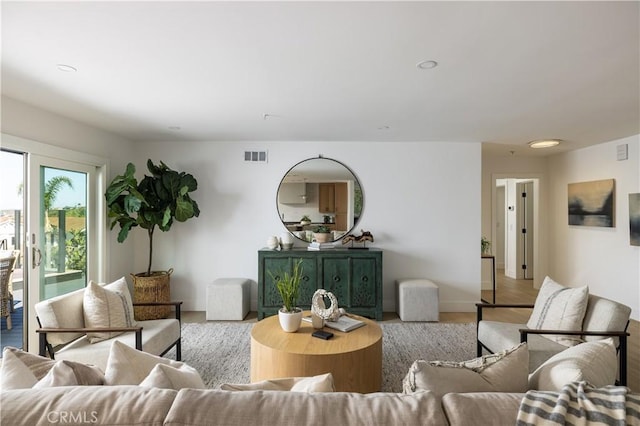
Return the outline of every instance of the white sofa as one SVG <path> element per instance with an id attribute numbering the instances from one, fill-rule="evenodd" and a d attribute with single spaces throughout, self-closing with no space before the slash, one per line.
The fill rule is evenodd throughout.
<path id="1" fill-rule="evenodd" d="M 115 338 L 127 345 L 151 354 L 162 356 L 175 346 L 177 360 L 181 359 L 181 317 L 180 309 L 182 302 L 168 302 L 132 303 L 136 306 L 147 306 L 170 305 L 175 307 L 175 318 L 138 321 L 131 326 L 117 326 L 94 328 L 86 326 L 83 301 L 85 289 L 75 291 L 37 303 L 35 308 L 40 326 L 36 331 L 39 335 L 39 354 L 43 356 L 49 355 L 52 359 L 68 360 L 91 364 L 105 370 L 111 344 Z M 91 344 L 87 334 L 94 332 L 124 332 L 117 336 Z M 126 282 L 122 277 L 118 282 L 126 287 Z M 127 289 L 126 294 L 130 302 L 130 296 Z"/>

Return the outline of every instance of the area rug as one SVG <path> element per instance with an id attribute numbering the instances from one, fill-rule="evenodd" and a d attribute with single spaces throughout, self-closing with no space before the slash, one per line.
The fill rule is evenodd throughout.
<path id="1" fill-rule="evenodd" d="M 475 357 L 476 328 L 474 323 L 459 324 L 455 323 L 380 323 L 383 333 L 383 365 L 382 392 L 402 392 L 402 379 L 415 359 L 461 361 Z M 250 383 L 250 331 L 253 323 L 208 322 L 182 324 L 182 360 L 197 369 L 200 373 L 208 388 L 217 388 L 224 383 Z M 173 350 L 165 356 L 172 358 L 175 356 Z"/>

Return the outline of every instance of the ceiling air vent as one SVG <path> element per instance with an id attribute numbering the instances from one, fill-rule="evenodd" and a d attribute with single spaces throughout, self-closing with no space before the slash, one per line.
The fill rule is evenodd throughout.
<path id="1" fill-rule="evenodd" d="M 266 163 L 267 161 L 267 151 L 245 151 L 244 154 L 244 158 L 245 162 L 262 162 Z"/>

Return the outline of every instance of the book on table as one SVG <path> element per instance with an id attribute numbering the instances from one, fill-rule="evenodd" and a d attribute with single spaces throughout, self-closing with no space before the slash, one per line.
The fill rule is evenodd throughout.
<path id="1" fill-rule="evenodd" d="M 311 242 L 307 248 L 309 250 L 327 250 L 336 248 L 334 243 L 325 243 Z"/>
<path id="2" fill-rule="evenodd" d="M 331 328 L 344 332 L 348 332 L 358 328 L 365 325 L 365 322 L 348 316 L 343 314 L 337 321 L 325 321 L 325 326 Z M 311 323 L 312 321 L 311 315 L 307 315 L 302 318 L 303 321 Z"/>

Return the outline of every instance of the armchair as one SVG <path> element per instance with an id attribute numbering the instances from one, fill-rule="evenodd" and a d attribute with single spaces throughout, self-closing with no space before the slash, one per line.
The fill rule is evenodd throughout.
<path id="1" fill-rule="evenodd" d="M 39 337 L 39 353 L 43 356 L 49 355 L 53 359 L 71 360 L 95 365 L 105 370 L 112 340 L 118 340 L 127 345 L 155 355 L 164 356 L 171 348 L 176 347 L 176 360 L 181 360 L 181 302 L 155 302 L 133 303 L 132 306 L 172 306 L 176 309 L 174 318 L 141 321 L 131 324 L 120 324 L 109 322 L 111 326 L 95 325 L 85 321 L 87 313 L 83 304 L 84 294 L 90 287 L 38 302 L 35 307 L 40 327 L 35 330 Z M 121 293 L 126 292 L 129 297 L 125 279 L 121 279 L 115 282 L 102 287 L 107 288 L 116 285 Z M 101 339 L 95 339 L 96 334 L 102 335 Z M 132 307 L 128 311 L 133 311 Z"/>
<path id="2" fill-rule="evenodd" d="M 536 305 L 526 304 L 499 304 L 477 303 L 477 355 L 481 356 L 483 348 L 492 353 L 516 346 L 522 342 L 527 342 L 529 350 L 529 371 L 532 372 L 549 358 L 566 349 L 567 345 L 551 340 L 551 336 L 574 336 L 581 341 L 587 341 L 613 337 L 616 342 L 619 358 L 619 383 L 626 386 L 627 376 L 627 329 L 631 312 L 631 308 L 620 303 L 590 294 L 587 301 L 586 310 L 582 321 L 581 328 L 572 330 L 563 329 L 531 328 L 524 324 L 509 323 L 483 320 L 483 312 L 487 309 L 516 308 L 525 308 L 532 309 Z"/>
<path id="3" fill-rule="evenodd" d="M 10 287 L 11 278 L 16 260 L 16 256 L 11 256 L 0 259 L 0 316 L 5 317 L 8 330 L 12 329 L 11 314 L 13 310 L 13 295 L 11 294 Z"/>

